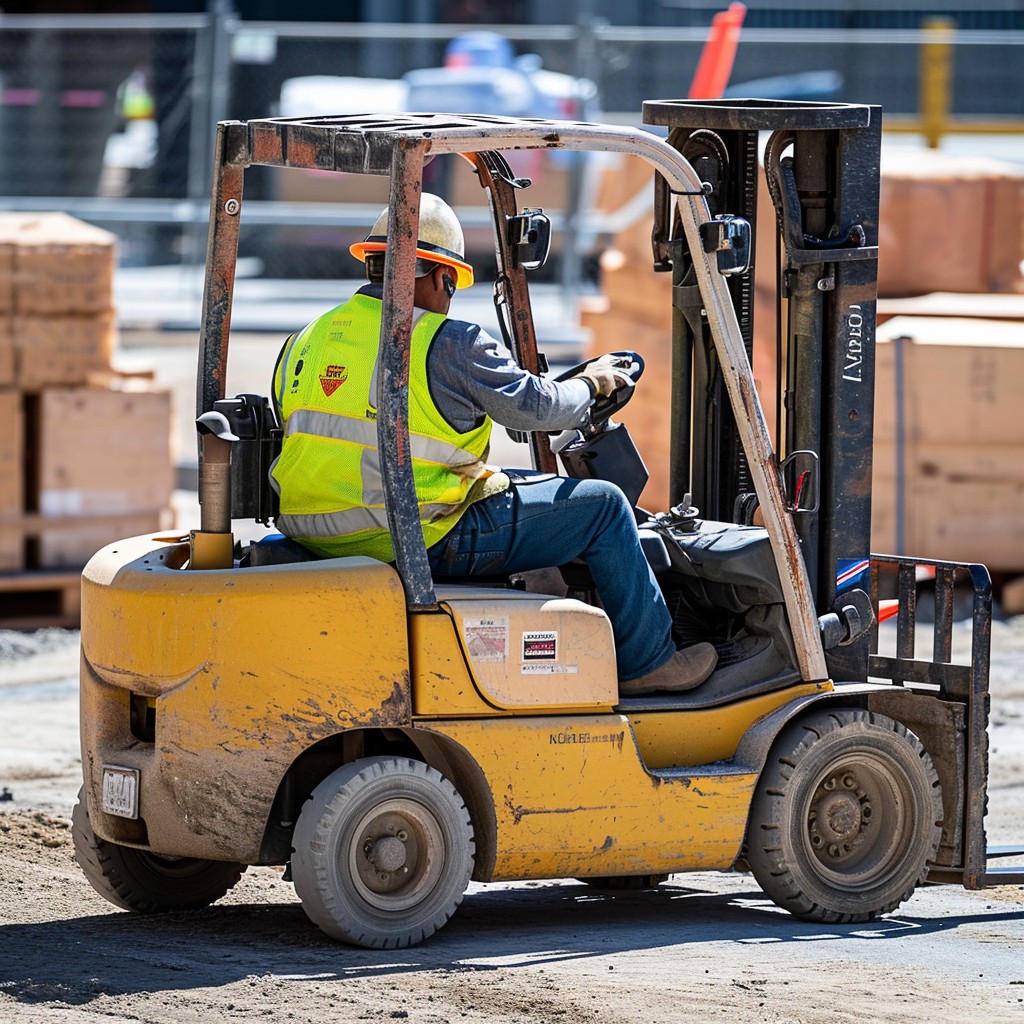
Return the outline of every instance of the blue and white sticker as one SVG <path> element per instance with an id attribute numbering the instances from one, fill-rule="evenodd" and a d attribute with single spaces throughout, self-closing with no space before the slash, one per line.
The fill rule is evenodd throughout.
<path id="1" fill-rule="evenodd" d="M 837 563 L 836 590 L 840 591 L 851 588 L 864 581 L 867 576 L 870 566 L 870 559 L 857 560 L 853 559 L 839 559 Z"/>

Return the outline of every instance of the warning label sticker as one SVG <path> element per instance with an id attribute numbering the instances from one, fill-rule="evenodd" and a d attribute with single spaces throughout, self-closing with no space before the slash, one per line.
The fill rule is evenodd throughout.
<path id="1" fill-rule="evenodd" d="M 522 633 L 522 658 L 523 662 L 532 661 L 552 661 L 557 659 L 557 631 L 533 631 Z"/>
<path id="2" fill-rule="evenodd" d="M 474 662 L 503 662 L 508 658 L 509 620 L 504 615 L 486 618 L 468 618 L 464 621 L 463 630 L 467 652 Z"/>

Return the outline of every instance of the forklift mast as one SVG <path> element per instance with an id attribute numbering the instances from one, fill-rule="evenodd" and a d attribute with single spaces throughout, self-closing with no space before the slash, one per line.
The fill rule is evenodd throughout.
<path id="1" fill-rule="evenodd" d="M 758 175 L 764 172 L 776 214 L 777 408 L 775 443 L 818 614 L 864 602 L 869 570 L 881 110 L 875 106 L 752 100 L 644 102 L 644 122 L 668 128 L 667 142 L 691 162 L 703 181 L 712 215 L 733 214 L 757 225 Z M 750 476 L 691 263 L 671 213 L 670 191 L 663 178 L 655 178 L 654 268 L 673 274 L 673 379 L 671 504 L 681 503 L 687 493 L 708 520 L 743 522 L 750 507 Z M 865 637 L 827 652 L 830 675 L 837 679 L 866 679 L 870 641 Z M 754 273 L 727 278 L 748 357 L 753 362 Z"/>

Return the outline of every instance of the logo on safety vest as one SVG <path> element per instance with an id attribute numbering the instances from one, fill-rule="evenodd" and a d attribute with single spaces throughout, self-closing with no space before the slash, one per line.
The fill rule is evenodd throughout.
<path id="1" fill-rule="evenodd" d="M 328 365 L 319 379 L 325 396 L 330 397 L 348 378 L 348 372 L 347 367 L 334 365 Z"/>

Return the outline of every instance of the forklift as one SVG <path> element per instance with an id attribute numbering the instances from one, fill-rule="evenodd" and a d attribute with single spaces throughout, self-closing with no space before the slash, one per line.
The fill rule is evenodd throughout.
<path id="1" fill-rule="evenodd" d="M 115 906 L 145 914 L 200 908 L 222 897 L 249 865 L 284 866 L 308 917 L 328 935 L 356 946 L 396 949 L 425 940 L 454 915 L 469 883 L 566 878 L 609 889 L 654 887 L 678 871 L 750 872 L 770 899 L 800 919 L 856 923 L 893 911 L 924 883 L 1024 884 L 1024 871 L 988 863 L 1024 850 L 988 849 L 985 832 L 991 582 L 984 566 L 869 553 L 880 118 L 877 106 L 749 100 L 645 102 L 646 130 L 586 123 L 431 113 L 227 121 L 218 128 L 198 372 L 199 530 L 129 538 L 98 551 L 83 572 L 81 690 L 83 789 L 72 819 L 76 856 L 91 884 Z M 645 386 L 623 388 L 594 405 L 590 424 L 555 451 L 547 433 L 520 435 L 533 469 L 616 481 L 633 503 L 644 549 L 674 615 L 678 645 L 707 639 L 720 654 L 713 676 L 689 693 L 619 698 L 613 633 L 583 564 L 557 567 L 557 579 L 433 579 L 419 525 L 407 421 L 416 236 L 424 168 L 433 157 L 458 154 L 486 192 L 495 230 L 495 308 L 511 353 L 530 372 L 547 371 L 535 334 L 526 273 L 544 263 L 552 228 L 502 154 L 522 149 L 612 152 L 645 160 L 653 174 L 653 271 L 672 275 L 671 502 L 663 511 L 639 507 L 647 469 L 617 412 Z M 318 558 L 281 535 L 236 543 L 232 520 L 273 524 L 277 503 L 267 472 L 281 445 L 281 426 L 267 396 L 224 394 L 245 171 L 257 165 L 388 176 L 391 233 L 385 262 L 376 428 L 394 563 L 362 557 Z M 778 227 L 778 453 L 752 378 L 753 240 L 762 139 L 764 167 Z M 917 641 L 916 578 L 922 566 L 935 573 L 935 617 L 930 659 Z M 971 597 L 970 658 L 953 664 L 954 588 Z M 640 382 L 644 354 L 622 352 L 622 369 Z M 880 602 L 896 602 L 895 631 L 879 625 Z"/>

